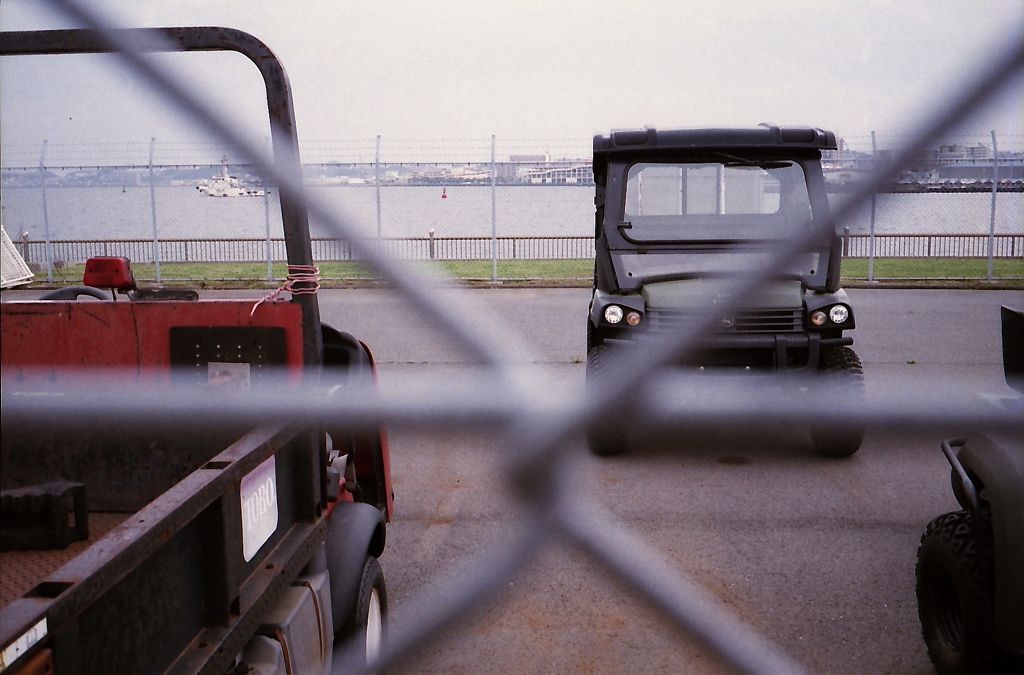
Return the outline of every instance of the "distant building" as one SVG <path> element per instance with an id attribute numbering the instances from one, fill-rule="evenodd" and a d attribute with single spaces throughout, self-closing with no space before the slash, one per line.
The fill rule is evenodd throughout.
<path id="1" fill-rule="evenodd" d="M 531 168 L 524 171 L 521 177 L 523 182 L 531 184 L 581 184 L 586 185 L 594 183 L 592 166 L 588 164 L 575 164 L 567 166 Z"/>
<path id="2" fill-rule="evenodd" d="M 854 185 L 866 182 L 872 177 L 873 172 L 869 169 L 844 168 L 846 169 L 823 169 L 823 175 L 826 185 L 830 187 Z"/>
<path id="3" fill-rule="evenodd" d="M 510 163 L 519 164 L 547 164 L 550 160 L 550 155 L 544 154 L 538 155 L 510 155 L 509 160 Z"/>
<path id="4" fill-rule="evenodd" d="M 956 144 L 952 145 L 940 145 L 936 158 L 941 161 L 962 160 L 991 159 L 992 155 L 990 147 L 985 144 L 980 144 L 971 146 Z"/>
<path id="5" fill-rule="evenodd" d="M 409 175 L 409 183 L 414 184 L 460 184 L 489 182 L 491 178 L 491 173 L 489 169 L 481 169 L 466 167 L 446 167 L 442 168 L 418 171 Z"/>

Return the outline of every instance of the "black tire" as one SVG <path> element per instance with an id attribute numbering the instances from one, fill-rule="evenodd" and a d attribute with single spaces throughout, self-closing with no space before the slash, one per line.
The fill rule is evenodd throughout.
<path id="1" fill-rule="evenodd" d="M 858 356 L 850 347 L 823 347 L 819 367 L 819 371 L 826 384 L 837 389 L 841 394 L 840 406 L 844 400 L 857 400 L 863 397 L 864 389 L 862 365 Z M 815 450 L 822 455 L 837 457 L 845 457 L 856 453 L 862 444 L 865 430 L 862 426 L 853 426 L 844 422 L 839 417 L 811 426 L 810 433 Z"/>
<path id="2" fill-rule="evenodd" d="M 623 453 L 627 446 L 627 436 L 620 424 L 613 420 L 595 423 L 587 430 L 587 442 L 590 449 L 594 454 L 602 456 L 613 456 Z M 606 362 L 608 355 L 608 348 L 601 344 L 597 344 L 587 352 L 587 386 L 601 386 L 603 381 L 609 375 Z"/>
<path id="3" fill-rule="evenodd" d="M 987 620 L 990 604 L 984 581 L 986 577 L 984 566 L 990 562 L 984 554 L 979 554 L 972 515 L 966 510 L 943 515 L 930 522 L 921 538 L 916 569 L 916 589 L 919 616 L 928 653 L 939 675 L 972 675 L 992 672 L 999 657 L 999 652 L 989 633 Z"/>
<path id="4" fill-rule="evenodd" d="M 357 642 L 361 647 L 359 654 L 355 655 L 356 662 L 362 667 L 379 657 L 381 641 L 387 630 L 387 596 L 383 572 L 377 559 L 372 556 L 367 556 L 363 569 L 356 599 L 351 612 L 339 636 L 343 640 L 350 640 L 354 637 L 358 638 Z"/>

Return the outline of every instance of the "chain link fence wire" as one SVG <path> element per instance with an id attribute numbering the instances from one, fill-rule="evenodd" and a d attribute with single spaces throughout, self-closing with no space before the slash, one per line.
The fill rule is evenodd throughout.
<path id="1" fill-rule="evenodd" d="M 95 144 L 44 146 L 32 168 L 26 146 L 3 147 L 3 223 L 29 262 L 67 282 L 77 270 L 64 271 L 93 255 L 123 255 L 138 263 L 165 263 L 161 280 L 267 280 L 282 279 L 285 254 L 277 190 L 251 165 L 228 159 L 237 155 L 229 148 L 208 143 L 158 142 L 148 144 Z M 316 160 L 303 165 L 306 188 L 358 224 L 354 237 L 376 240 L 392 256 L 418 260 L 483 261 L 592 260 L 592 172 L 584 143 L 571 141 L 474 139 L 424 142 L 379 139 L 375 142 L 310 142 Z M 974 136 L 958 136 L 914 159 L 843 224 L 847 258 L 984 258 L 994 258 L 1024 260 L 1024 156 L 1017 137 L 993 135 L 986 144 Z M 890 147 L 866 156 L 843 138 L 842 149 L 823 158 L 832 206 L 837 209 L 892 152 Z M 335 240 L 329 228 L 313 218 L 314 256 L 321 263 L 360 260 L 355 248 Z M 151 152 L 154 166 L 138 164 L 70 164 L 74 159 L 136 161 Z M 360 276 L 362 269 L 327 265 L 323 277 Z M 503 264 L 501 278 L 527 275 Z M 142 267 L 139 278 L 155 279 L 156 268 Z M 248 265 L 204 266 L 195 263 L 253 263 Z M 194 163 L 218 155 L 220 163 Z M 575 267 L 565 274 L 588 278 Z M 494 149 L 495 163 L 481 158 Z M 961 276 L 939 271 L 932 278 Z M 997 139 L 1002 150 L 993 157 Z"/>
<path id="2" fill-rule="evenodd" d="M 522 363 L 531 361 L 527 351 L 457 287 L 435 276 L 426 277 L 373 246 L 362 246 L 361 232 L 322 195 L 304 186 L 300 177 L 279 171 L 260 149 L 237 137 L 204 103 L 189 96 L 187 87 L 138 51 L 144 46 L 127 40 L 73 0 L 49 0 L 78 23 L 99 30 L 133 68 L 147 78 L 199 126 L 221 140 L 276 184 L 302 196 L 315 221 L 361 250 L 362 257 L 387 279 L 435 326 L 479 364 L 478 374 L 463 387 L 430 387 L 431 397 L 413 396 L 397 392 L 347 392 L 329 403 L 311 391 L 299 392 L 289 401 L 222 401 L 215 408 L 190 400 L 134 396 L 116 401 L 68 391 L 60 411 L 48 410 L 40 422 L 59 418 L 114 424 L 130 413 L 134 422 L 157 416 L 196 423 L 267 420 L 312 421 L 330 417 L 355 422 L 380 422 L 427 430 L 456 426 L 503 431 L 503 476 L 525 507 L 519 530 L 460 577 L 457 593 L 419 600 L 402 632 L 388 635 L 381 660 L 360 672 L 371 672 L 409 656 L 492 598 L 509 579 L 557 539 L 569 540 L 732 670 L 743 673 L 799 673 L 801 667 L 736 619 L 670 565 L 647 542 L 603 512 L 592 496 L 580 493 L 578 475 L 569 458 L 590 424 L 623 413 L 621 401 L 634 401 L 628 412 L 636 422 L 660 430 L 684 423 L 761 425 L 780 420 L 804 424 L 832 407 L 837 392 L 812 392 L 806 407 L 780 398 L 766 408 L 764 393 L 745 385 L 733 390 L 682 376 L 667 381 L 658 374 L 691 352 L 723 311 L 732 311 L 735 299 L 695 315 L 692 322 L 669 339 L 651 342 L 617 360 L 616 378 L 600 389 L 591 388 L 584 399 L 554 397 Z M 1024 68 L 1024 44 L 1013 44 L 932 120 L 922 121 L 919 132 L 835 208 L 835 223 L 841 228 L 910 162 Z M 844 405 L 843 423 L 897 423 L 911 429 L 962 423 L 1020 430 L 1023 421 L 993 412 L 983 413 L 964 405 L 964 400 L 939 399 L 933 388 L 912 388 L 912 393 Z M 805 242 L 796 240 L 781 243 L 770 266 L 723 280 L 718 290 L 726 297 L 741 298 L 805 251 Z M 31 407 L 4 397 L 4 412 L 29 421 L 36 414 Z M 338 659 L 334 672 L 347 672 L 348 661 Z"/>

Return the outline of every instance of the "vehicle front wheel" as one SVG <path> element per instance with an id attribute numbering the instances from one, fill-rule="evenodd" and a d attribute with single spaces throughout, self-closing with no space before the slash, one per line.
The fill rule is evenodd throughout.
<path id="1" fill-rule="evenodd" d="M 860 401 L 864 394 L 863 372 L 860 360 L 856 353 L 847 346 L 823 348 L 819 370 L 825 384 L 831 388 L 830 395 L 837 395 L 837 406 L 841 406 L 845 401 Z M 837 457 L 850 456 L 858 451 L 862 443 L 864 435 L 864 427 L 849 425 L 838 416 L 834 419 L 812 425 L 810 431 L 811 437 L 815 450 L 822 455 Z"/>
<path id="2" fill-rule="evenodd" d="M 357 656 L 358 665 L 364 667 L 377 659 L 381 652 L 381 644 L 386 631 L 387 615 L 387 596 L 383 572 L 377 559 L 372 556 L 367 556 L 363 569 L 356 599 L 351 612 L 342 631 L 344 640 L 356 637 L 360 652 Z"/>
<path id="3" fill-rule="evenodd" d="M 605 420 L 593 423 L 587 431 L 587 442 L 590 449 L 594 454 L 602 456 L 611 456 L 620 454 L 625 451 L 627 444 L 627 435 L 621 425 L 613 420 L 609 421 Z M 602 344 L 597 344 L 588 351 L 587 358 L 587 387 L 601 387 L 609 375 L 607 364 L 609 358 L 608 347 Z"/>
<path id="4" fill-rule="evenodd" d="M 973 520 L 969 512 L 961 511 L 946 514 L 935 519 L 927 526 L 920 543 L 916 571 L 916 589 L 919 616 L 928 653 L 939 675 L 971 675 L 991 672 L 999 653 L 988 633 L 985 618 L 988 604 L 982 577 L 983 556 L 979 555 Z"/>

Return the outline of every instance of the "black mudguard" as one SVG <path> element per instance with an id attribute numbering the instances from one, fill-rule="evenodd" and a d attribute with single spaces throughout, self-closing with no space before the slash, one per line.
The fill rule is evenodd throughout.
<path id="1" fill-rule="evenodd" d="M 383 514 L 379 510 L 368 504 L 353 502 L 341 502 L 336 504 L 330 515 L 326 543 L 327 565 L 330 575 L 332 613 L 335 633 L 341 628 L 349 615 L 357 594 L 363 568 L 367 555 L 379 557 L 385 546 L 386 527 Z"/>
<path id="2" fill-rule="evenodd" d="M 1018 650 L 1024 649 L 1024 576 L 1020 572 L 1024 563 L 1024 436 L 1017 434 L 982 434 L 970 439 L 957 455 L 966 470 L 978 479 L 991 508 L 995 582 L 994 605 L 994 618 L 997 635 L 1003 644 Z"/>
<path id="3" fill-rule="evenodd" d="M 386 461 L 386 436 L 382 427 L 356 428 L 328 424 L 325 429 L 331 436 L 334 447 L 341 454 L 348 454 L 355 467 L 356 481 L 359 488 L 356 500 L 374 505 L 390 518 L 392 497 L 389 471 Z M 375 367 L 373 357 L 368 347 L 351 335 L 322 324 L 322 331 L 325 357 L 321 383 L 328 387 L 337 384 L 368 384 L 375 381 Z"/>

